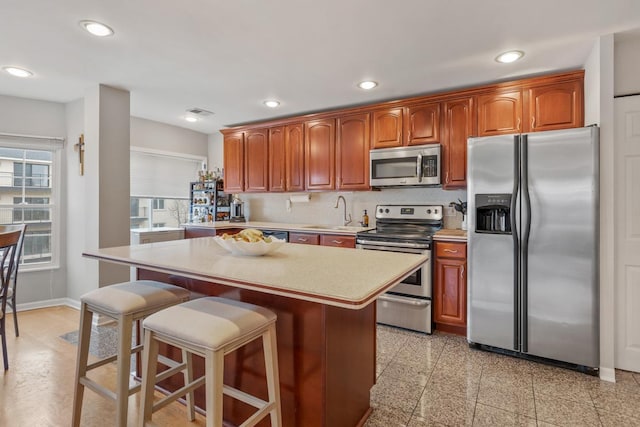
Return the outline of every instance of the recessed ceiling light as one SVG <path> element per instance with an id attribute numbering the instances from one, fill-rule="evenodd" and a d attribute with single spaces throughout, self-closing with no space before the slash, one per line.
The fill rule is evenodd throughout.
<path id="1" fill-rule="evenodd" d="M 114 32 L 111 28 L 104 24 L 95 21 L 83 20 L 85 21 L 80 21 L 80 25 L 87 31 L 92 34 L 99 37 L 103 37 L 110 36 L 114 34 Z"/>
<path id="2" fill-rule="evenodd" d="M 266 100 L 265 102 L 264 100 L 264 105 L 268 106 L 266 107 L 274 108 L 278 107 L 280 104 L 280 102 L 276 100 Z"/>
<path id="3" fill-rule="evenodd" d="M 199 119 L 195 117 L 190 116 L 186 116 L 188 117 L 185 117 L 185 120 L 192 123 L 197 122 Z"/>
<path id="4" fill-rule="evenodd" d="M 502 63 L 511 63 L 516 61 L 520 59 L 524 56 L 524 52 L 516 50 L 512 51 L 505 52 L 499 55 L 495 58 L 496 61 Z"/>
<path id="5" fill-rule="evenodd" d="M 33 74 L 31 71 L 17 67 L 7 66 L 8 67 L 3 67 L 3 70 L 8 73 L 14 76 L 24 78 L 32 76 Z"/>
<path id="6" fill-rule="evenodd" d="M 362 89 L 369 90 L 375 88 L 378 84 L 377 82 L 373 81 L 363 81 L 358 84 L 358 86 Z"/>

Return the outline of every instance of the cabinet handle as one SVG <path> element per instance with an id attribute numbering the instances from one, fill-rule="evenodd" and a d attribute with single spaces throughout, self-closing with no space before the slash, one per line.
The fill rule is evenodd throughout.
<path id="1" fill-rule="evenodd" d="M 531 125 L 531 129 L 532 131 L 535 127 L 535 116 L 532 117 Z"/>
<path id="2" fill-rule="evenodd" d="M 448 249 L 446 249 L 445 247 L 444 252 L 451 253 L 458 253 L 458 250 Z"/>
<path id="3" fill-rule="evenodd" d="M 461 279 L 464 279 L 464 273 L 465 269 L 463 265 L 461 268 L 461 272 L 460 275 Z"/>
<path id="4" fill-rule="evenodd" d="M 515 129 L 520 130 L 520 124 L 521 120 L 522 119 L 518 118 L 517 123 L 517 128 Z"/>
<path id="5" fill-rule="evenodd" d="M 445 176 L 445 183 L 449 183 L 449 173 L 448 170 Z"/>
<path id="6" fill-rule="evenodd" d="M 337 244 L 343 244 L 343 241 L 337 240 L 332 240 L 332 243 Z"/>
<path id="7" fill-rule="evenodd" d="M 306 242 L 309 240 L 306 238 L 299 237 L 297 240 L 297 241 Z"/>

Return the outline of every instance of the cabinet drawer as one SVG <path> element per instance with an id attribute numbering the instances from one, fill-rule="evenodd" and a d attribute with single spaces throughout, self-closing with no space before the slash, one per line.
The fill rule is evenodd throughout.
<path id="1" fill-rule="evenodd" d="M 324 246 L 328 246 L 350 248 L 355 248 L 355 237 L 352 236 L 338 235 L 322 234 L 324 235 L 320 235 L 320 244 Z"/>
<path id="2" fill-rule="evenodd" d="M 320 235 L 318 234 L 305 233 L 301 233 L 289 232 L 289 243 L 307 244 L 312 245 L 318 245 L 320 240 Z"/>
<path id="3" fill-rule="evenodd" d="M 454 258 L 465 259 L 466 257 L 466 243 L 440 242 L 436 242 L 436 257 Z"/>

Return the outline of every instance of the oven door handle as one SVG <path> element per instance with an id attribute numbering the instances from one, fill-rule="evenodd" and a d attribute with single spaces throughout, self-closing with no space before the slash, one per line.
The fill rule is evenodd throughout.
<path id="1" fill-rule="evenodd" d="M 396 251 L 400 252 L 402 248 L 403 249 L 407 249 L 430 250 L 430 244 L 418 243 L 410 243 L 406 242 L 402 243 L 392 242 L 384 242 L 374 241 L 363 239 L 357 239 L 357 244 L 361 247 L 357 247 L 358 249 L 379 250 Z"/>
<path id="2" fill-rule="evenodd" d="M 397 295 L 383 294 L 378 297 L 379 300 L 398 303 L 408 305 L 419 307 L 424 307 L 430 305 L 430 300 L 417 299 L 415 298 L 401 296 Z"/>

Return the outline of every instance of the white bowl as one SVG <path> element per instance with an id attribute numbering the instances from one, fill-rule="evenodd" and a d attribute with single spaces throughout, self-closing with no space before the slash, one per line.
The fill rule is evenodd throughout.
<path id="1" fill-rule="evenodd" d="M 281 240 L 271 237 L 271 242 L 266 242 L 262 240 L 255 242 L 247 242 L 231 238 L 227 239 L 224 239 L 220 236 L 215 236 L 214 239 L 219 245 L 234 255 L 253 256 L 260 256 L 274 251 L 280 247 L 286 240 Z"/>

